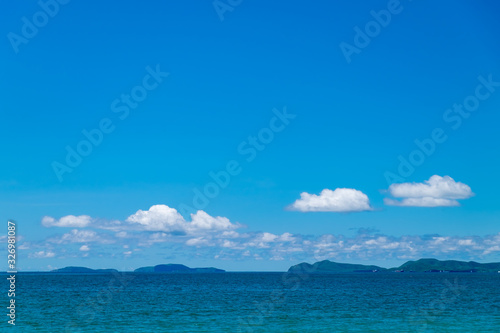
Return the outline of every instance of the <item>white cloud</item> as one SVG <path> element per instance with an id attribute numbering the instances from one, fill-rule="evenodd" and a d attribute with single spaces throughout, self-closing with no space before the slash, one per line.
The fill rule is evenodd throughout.
<path id="1" fill-rule="evenodd" d="M 176 231 L 181 231 L 184 229 L 183 225 L 185 221 L 183 217 L 176 210 L 165 205 L 153 205 L 148 211 L 139 210 L 134 214 L 128 217 L 126 221 L 132 223 L 138 224 L 142 226 L 144 230 L 157 231 L 165 231 L 169 232 Z"/>
<path id="2" fill-rule="evenodd" d="M 232 231 L 225 231 L 220 234 L 220 237 L 227 238 L 236 238 L 240 237 L 240 233 L 239 233 L 235 231 L 231 230 Z"/>
<path id="3" fill-rule="evenodd" d="M 228 218 L 222 217 L 213 217 L 209 215 L 205 212 L 200 210 L 195 214 L 191 214 L 192 221 L 187 229 L 195 230 L 216 230 L 220 231 L 225 230 L 232 230 L 238 228 L 239 226 L 231 223 Z"/>
<path id="4" fill-rule="evenodd" d="M 278 236 L 271 233 L 265 232 L 262 235 L 261 240 L 264 242 L 274 242 L 278 237 Z"/>
<path id="5" fill-rule="evenodd" d="M 262 248 L 262 249 L 271 247 L 271 243 L 281 242 L 281 237 L 271 233 L 267 232 L 262 232 L 264 233 L 257 233 L 253 235 L 252 236 L 249 240 L 244 240 L 243 246 L 246 248 L 247 247 L 251 247 Z M 287 237 L 291 237 L 289 236 L 284 236 Z M 286 233 L 289 235 L 291 234 Z"/>
<path id="6" fill-rule="evenodd" d="M 406 198 L 402 200 L 397 200 L 386 198 L 384 198 L 384 203 L 391 206 L 424 207 L 447 207 L 458 206 L 460 205 L 458 201 L 449 199 L 445 199 L 428 197 L 424 197 L 420 198 Z"/>
<path id="7" fill-rule="evenodd" d="M 469 239 L 465 239 L 463 240 L 459 240 L 458 243 L 459 245 L 466 246 L 474 246 L 475 244 L 475 242 L 473 240 Z"/>
<path id="8" fill-rule="evenodd" d="M 279 240 L 285 242 L 289 242 L 295 240 L 295 239 L 291 233 L 286 232 L 282 234 L 279 238 Z"/>
<path id="9" fill-rule="evenodd" d="M 320 194 L 321 195 L 310 194 L 306 192 L 301 193 L 301 198 L 297 200 L 287 208 L 302 212 L 356 212 L 372 210 L 369 200 L 367 195 L 358 190 L 346 188 L 338 188 L 333 191 L 325 188 Z"/>
<path id="10" fill-rule="evenodd" d="M 235 248 L 237 244 L 235 242 L 227 240 L 224 240 L 222 243 L 222 247 L 229 248 Z"/>
<path id="11" fill-rule="evenodd" d="M 205 246 L 209 246 L 211 243 L 207 240 L 202 237 L 196 237 L 198 238 L 193 238 L 186 241 L 186 245 L 191 246 L 198 246 L 196 247 Z"/>
<path id="12" fill-rule="evenodd" d="M 82 243 L 95 241 L 98 237 L 96 232 L 89 230 L 80 230 L 74 229 L 67 233 L 63 235 L 62 234 L 61 241 L 63 242 L 78 243 Z"/>
<path id="13" fill-rule="evenodd" d="M 83 245 L 78 249 L 81 251 L 89 251 L 90 249 L 87 245 Z"/>
<path id="14" fill-rule="evenodd" d="M 35 258 L 51 258 L 55 256 L 55 253 L 50 251 L 39 251 L 30 255 L 30 257 Z"/>
<path id="15" fill-rule="evenodd" d="M 484 250 L 483 255 L 487 255 L 494 252 L 500 252 L 500 246 L 496 245 L 491 247 L 490 247 Z"/>
<path id="16" fill-rule="evenodd" d="M 128 217 L 126 221 L 135 226 L 140 226 L 142 230 L 152 231 L 175 232 L 185 233 L 190 235 L 209 232 L 230 231 L 242 226 L 231 223 L 230 220 L 224 217 L 213 217 L 201 210 L 195 214 L 191 214 L 191 222 L 186 221 L 176 210 L 165 205 L 155 205 L 146 211 L 140 210 Z"/>
<path id="17" fill-rule="evenodd" d="M 103 234 L 99 234 L 92 230 L 82 230 L 74 229 L 69 232 L 49 239 L 48 238 L 48 242 L 58 244 L 80 243 L 84 243 L 95 242 L 105 244 L 113 243 L 116 241 L 108 237 L 110 236 Z"/>
<path id="18" fill-rule="evenodd" d="M 73 215 L 67 215 L 57 220 L 52 217 L 48 216 L 44 216 L 42 219 L 42 225 L 46 227 L 74 227 L 81 228 L 89 226 L 93 221 L 91 217 L 86 215 L 75 216 Z"/>
<path id="19" fill-rule="evenodd" d="M 384 199 L 385 205 L 402 206 L 429 207 L 454 206 L 460 206 L 458 199 L 468 199 L 474 195 L 469 186 L 463 183 L 454 181 L 454 179 L 448 176 L 440 177 L 442 176 L 434 175 L 422 183 L 408 183 L 394 184 L 390 185 L 388 191 L 395 198 L 403 198 L 402 200 Z"/>
<path id="20" fill-rule="evenodd" d="M 447 176 L 442 177 L 434 174 L 429 180 L 424 181 L 424 183 L 411 183 L 393 184 L 389 187 L 389 191 L 393 197 L 419 198 L 422 197 L 442 198 L 457 199 L 465 199 L 471 197 L 473 194 L 470 187 L 463 183 L 454 181 L 451 177 Z"/>

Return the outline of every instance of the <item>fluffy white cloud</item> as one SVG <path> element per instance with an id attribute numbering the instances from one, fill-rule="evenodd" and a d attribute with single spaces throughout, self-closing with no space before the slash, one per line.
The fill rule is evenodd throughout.
<path id="1" fill-rule="evenodd" d="M 411 183 L 391 184 L 388 190 L 391 195 L 395 198 L 402 198 L 402 200 L 396 200 L 387 198 L 383 200 L 387 205 L 400 206 L 431 207 L 456 206 L 460 205 L 457 199 L 466 199 L 472 197 L 474 194 L 469 186 L 463 183 L 454 181 L 454 179 L 448 176 L 443 177 L 435 175 L 422 183 Z"/>
<path id="2" fill-rule="evenodd" d="M 149 231 L 178 232 L 178 233 L 193 234 L 233 230 L 240 227 L 240 225 L 231 223 L 230 220 L 224 217 L 213 217 L 201 210 L 195 214 L 191 214 L 191 222 L 186 221 L 176 210 L 165 205 L 155 205 L 146 211 L 140 210 L 128 217 L 126 221 L 135 226 L 140 226 L 140 229 Z"/>
<path id="3" fill-rule="evenodd" d="M 422 183 L 412 183 L 392 184 L 389 188 L 390 194 L 394 197 L 416 198 L 425 197 L 439 198 L 458 199 L 465 199 L 471 197 L 473 194 L 470 187 L 463 183 L 454 181 L 454 179 L 448 176 L 440 177 L 442 176 L 434 175 Z"/>
<path id="4" fill-rule="evenodd" d="M 85 245 L 82 245 L 79 249 L 81 251 L 85 251 L 83 252 L 88 251 L 90 250 L 89 246 Z"/>
<path id="5" fill-rule="evenodd" d="M 178 213 L 176 209 L 163 205 L 153 205 L 148 211 L 139 210 L 134 214 L 128 217 L 126 221 L 140 225 L 144 230 L 155 231 L 165 231 L 169 232 L 178 231 L 183 231 L 185 222 L 184 218 Z"/>
<path id="6" fill-rule="evenodd" d="M 86 215 L 75 216 L 73 215 L 67 215 L 57 220 L 52 217 L 48 216 L 44 216 L 42 219 L 42 225 L 46 227 L 76 227 L 81 228 L 89 226 L 93 221 L 91 217 Z"/>
<path id="7" fill-rule="evenodd" d="M 311 194 L 304 192 L 300 194 L 301 198 L 297 200 L 287 208 L 294 210 L 302 212 L 356 212 L 372 210 L 369 200 L 367 195 L 360 191 L 355 189 L 343 188 L 338 188 L 333 191 L 329 189 L 324 189 L 319 195 Z"/>
<path id="8" fill-rule="evenodd" d="M 278 237 L 278 236 L 271 233 L 265 232 L 261 234 L 261 241 L 266 242 L 274 242 Z"/>
<path id="9" fill-rule="evenodd" d="M 187 228 L 195 231 L 200 230 L 215 230 L 219 231 L 226 230 L 231 230 L 235 229 L 239 227 L 239 225 L 233 224 L 227 218 L 223 217 L 213 217 L 209 215 L 205 212 L 200 210 L 195 214 L 191 214 L 191 222 Z"/>
<path id="10" fill-rule="evenodd" d="M 282 234 L 279 238 L 280 241 L 286 242 L 290 242 L 295 240 L 295 239 L 291 233 L 286 232 Z"/>

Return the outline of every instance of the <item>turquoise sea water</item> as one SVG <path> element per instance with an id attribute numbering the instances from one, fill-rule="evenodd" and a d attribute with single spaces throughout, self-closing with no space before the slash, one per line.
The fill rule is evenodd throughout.
<path id="1" fill-rule="evenodd" d="M 259 332 L 500 332 L 500 274 L 434 273 L 371 273 L 299 276 L 282 273 L 169 274 L 145 274 L 121 273 L 114 275 L 22 274 L 17 275 L 16 310 L 16 328 L 9 327 L 5 314 L 1 332 Z M 5 292 L 4 305 L 8 302 Z"/>

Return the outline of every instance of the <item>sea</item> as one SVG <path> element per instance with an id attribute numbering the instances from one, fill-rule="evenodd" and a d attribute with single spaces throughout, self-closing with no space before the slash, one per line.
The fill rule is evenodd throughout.
<path id="1" fill-rule="evenodd" d="M 7 323 L 8 316 L 4 315 L 4 322 L 0 326 L 3 332 L 329 332 L 500 332 L 500 274 L 472 273 L 361 273 L 317 275 L 278 273 L 248 273 L 239 272 L 203 274 L 152 274 L 142 273 L 87 274 L 19 273 L 16 278 L 16 315 L 15 326 Z M 4 313 L 8 304 L 7 292 L 4 296 Z"/>

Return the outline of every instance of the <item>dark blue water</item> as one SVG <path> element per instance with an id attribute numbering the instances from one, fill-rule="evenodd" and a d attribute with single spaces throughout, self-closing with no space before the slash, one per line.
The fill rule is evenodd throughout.
<path id="1" fill-rule="evenodd" d="M 114 275 L 82 275 L 18 274 L 16 301 L 17 319 L 15 328 L 8 327 L 6 315 L 0 331 L 39 332 L 293 332 L 500 332 L 500 274 L 459 274 L 433 273 L 349 274 L 298 276 L 281 273 L 247 273 L 159 275 L 126 273 Z M 8 301 L 4 295 L 4 305 Z"/>

